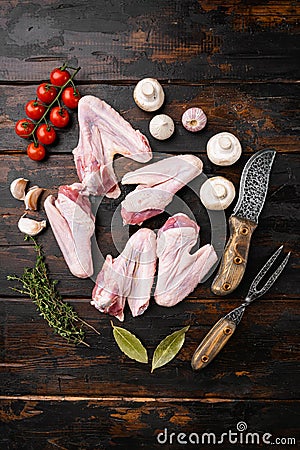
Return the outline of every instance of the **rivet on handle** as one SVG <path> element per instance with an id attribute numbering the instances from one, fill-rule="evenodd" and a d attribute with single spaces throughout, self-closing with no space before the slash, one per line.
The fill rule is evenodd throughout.
<path id="1" fill-rule="evenodd" d="M 249 231 L 249 228 L 248 228 L 244 226 L 240 228 L 240 234 L 244 235 L 244 236 L 248 235 Z"/>
<path id="2" fill-rule="evenodd" d="M 225 335 L 230 335 L 232 333 L 232 329 L 230 327 L 226 327 L 223 331 Z"/>
<path id="3" fill-rule="evenodd" d="M 230 290 L 231 286 L 231 284 L 227 282 L 225 282 L 222 287 L 224 287 L 222 288 L 226 291 Z"/>
<path id="4" fill-rule="evenodd" d="M 241 257 L 237 256 L 236 256 L 233 261 L 234 261 L 235 264 L 238 265 L 242 263 L 243 261 Z"/>
<path id="5" fill-rule="evenodd" d="M 203 363 L 207 363 L 209 361 L 209 357 L 207 355 L 203 355 L 201 358 L 201 360 Z"/>

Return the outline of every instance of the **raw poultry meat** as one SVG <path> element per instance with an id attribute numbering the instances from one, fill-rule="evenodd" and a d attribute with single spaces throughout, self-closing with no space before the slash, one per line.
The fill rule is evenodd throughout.
<path id="1" fill-rule="evenodd" d="M 154 296 L 156 303 L 162 306 L 172 306 L 183 300 L 190 292 L 192 292 L 217 261 L 217 256 L 212 245 L 208 244 L 202 247 L 194 253 L 190 255 L 190 251 L 197 241 L 200 227 L 194 221 L 184 214 L 176 214 L 168 219 L 162 228 L 158 231 L 157 244 L 157 255 L 159 259 L 158 270 L 157 283 Z"/>
<path id="2" fill-rule="evenodd" d="M 91 211 L 91 205 L 87 195 L 81 191 L 83 187 L 79 182 L 72 185 L 68 185 L 60 186 L 57 199 L 52 195 L 47 197 L 44 204 L 45 210 L 47 215 L 55 237 L 62 252 L 65 260 L 72 274 L 81 278 L 87 278 L 93 274 L 93 265 L 91 247 L 91 236 L 93 235 L 95 227 L 95 218 Z"/>
<path id="3" fill-rule="evenodd" d="M 122 180 L 122 184 L 138 184 L 135 190 L 128 194 L 122 203 L 121 213 L 124 224 L 136 224 L 141 225 L 144 220 L 157 215 L 164 211 L 166 207 L 172 200 L 175 193 L 202 172 L 203 163 L 200 159 L 192 155 L 177 155 L 179 156 L 170 157 L 146 166 L 132 172 L 127 173 Z"/>
<path id="4" fill-rule="evenodd" d="M 105 195 L 111 198 L 116 198 L 120 195 L 120 191 L 117 179 L 113 169 L 113 161 L 114 155 L 118 153 L 133 160 L 144 163 L 148 161 L 152 158 L 152 154 L 150 146 L 146 137 L 137 130 L 134 130 L 128 122 L 124 119 L 110 106 L 105 102 L 94 96 L 89 95 L 81 98 L 78 105 L 79 137 L 79 141 L 77 147 L 73 150 L 74 158 L 79 178 L 87 192 L 92 195 Z"/>
<path id="5" fill-rule="evenodd" d="M 143 313 L 148 307 L 156 266 L 156 234 L 151 230 L 143 227 L 131 236 L 121 254 L 115 259 L 110 255 L 107 256 L 102 268 L 97 277 L 96 283 L 93 291 L 91 304 L 95 306 L 99 311 L 110 314 L 118 318 L 122 322 L 124 319 L 124 308 L 127 297 L 129 306 L 134 317 Z"/>

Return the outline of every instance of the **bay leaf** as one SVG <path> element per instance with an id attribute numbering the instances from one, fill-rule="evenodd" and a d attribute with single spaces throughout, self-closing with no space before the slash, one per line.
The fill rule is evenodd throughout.
<path id="1" fill-rule="evenodd" d="M 133 334 L 124 328 L 118 327 L 111 322 L 113 329 L 113 334 L 116 342 L 122 352 L 132 359 L 142 363 L 148 363 L 148 358 L 147 351 L 139 339 Z"/>
<path id="2" fill-rule="evenodd" d="M 182 347 L 185 339 L 185 334 L 188 330 L 189 326 L 188 326 L 176 331 L 162 340 L 155 349 L 152 362 L 152 366 L 151 373 L 156 369 L 165 365 L 175 357 Z"/>

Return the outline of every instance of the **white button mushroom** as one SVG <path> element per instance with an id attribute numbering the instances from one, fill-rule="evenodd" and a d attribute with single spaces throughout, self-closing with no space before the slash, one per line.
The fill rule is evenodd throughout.
<path id="1" fill-rule="evenodd" d="M 175 127 L 172 118 L 164 114 L 160 114 L 153 117 L 149 124 L 149 130 L 152 136 L 157 139 L 160 140 L 164 140 L 169 138 L 174 132 Z"/>
<path id="2" fill-rule="evenodd" d="M 232 202 L 235 196 L 235 188 L 232 182 L 225 178 L 220 176 L 216 176 L 218 177 L 213 177 L 205 181 L 201 187 L 200 192 L 200 199 L 203 204 L 207 209 L 212 210 L 223 210 L 227 208 Z"/>
<path id="3" fill-rule="evenodd" d="M 217 165 L 222 166 L 228 166 L 234 164 L 238 160 L 241 155 L 241 145 L 237 137 L 232 134 L 228 132 L 221 132 L 211 137 L 207 144 L 207 154 L 210 161 Z"/>
<path id="4" fill-rule="evenodd" d="M 165 97 L 163 89 L 159 82 L 155 79 L 151 78 L 146 78 L 139 81 L 136 86 L 134 90 L 133 96 L 135 102 L 141 109 L 149 112 L 158 110 L 162 106 Z"/>

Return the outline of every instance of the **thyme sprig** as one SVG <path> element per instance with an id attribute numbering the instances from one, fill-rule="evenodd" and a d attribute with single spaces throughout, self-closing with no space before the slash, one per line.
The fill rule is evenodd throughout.
<path id="1" fill-rule="evenodd" d="M 26 236 L 24 240 L 32 239 L 34 243 L 34 247 L 37 254 L 35 266 L 32 268 L 25 268 L 21 277 L 10 275 L 6 279 L 21 282 L 23 289 L 13 288 L 12 289 L 24 295 L 28 295 L 35 304 L 40 314 L 47 322 L 54 332 L 58 334 L 72 344 L 82 344 L 89 346 L 84 340 L 85 336 L 83 325 L 90 326 L 97 334 L 101 334 L 78 316 L 71 305 L 67 303 L 63 300 L 56 287 L 58 281 L 50 279 L 47 267 L 45 263 L 44 256 L 41 245 L 38 245 L 34 238 Z"/>

